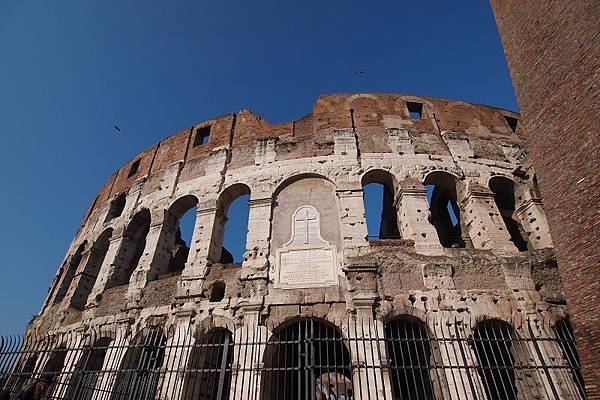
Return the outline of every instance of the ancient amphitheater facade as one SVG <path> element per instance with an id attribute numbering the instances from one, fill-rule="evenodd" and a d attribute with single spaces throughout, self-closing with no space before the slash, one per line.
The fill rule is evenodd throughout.
<path id="1" fill-rule="evenodd" d="M 12 392 L 40 373 L 53 373 L 53 396 L 70 399 L 470 399 L 583 399 L 579 369 L 544 211 L 518 125 L 518 113 L 460 101 L 382 93 L 320 95 L 309 114 L 292 122 L 271 124 L 247 110 L 210 119 L 168 137 L 132 158 L 109 179 L 92 203 L 54 279 L 40 314 L 29 324 L 25 340 L 3 345 L 3 386 Z M 223 253 L 223 234 L 230 203 L 242 195 L 250 195 L 246 250 L 241 263 L 231 263 Z M 384 194 L 379 238 L 367 236 L 363 187 L 371 183 L 383 184 Z M 178 233 L 179 218 L 192 208 L 196 217 L 191 243 L 182 242 Z"/>

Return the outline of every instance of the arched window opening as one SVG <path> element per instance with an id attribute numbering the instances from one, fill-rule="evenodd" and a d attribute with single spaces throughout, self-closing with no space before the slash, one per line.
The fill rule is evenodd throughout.
<path id="1" fill-rule="evenodd" d="M 90 252 L 89 258 L 82 272 L 76 289 L 71 300 L 71 306 L 79 310 L 83 310 L 95 283 L 101 267 L 104 261 L 110 242 L 110 238 L 112 237 L 113 229 L 106 229 L 94 243 Z"/>
<path id="2" fill-rule="evenodd" d="M 139 334 L 128 347 L 126 351 L 116 377 L 111 398 L 111 400 L 132 399 L 154 399 L 157 394 L 157 390 L 160 376 L 160 372 L 165 356 L 166 338 L 159 328 L 148 332 Z"/>
<path id="3" fill-rule="evenodd" d="M 66 356 L 68 351 L 65 346 L 61 345 L 51 351 L 50 355 L 48 360 L 41 371 L 41 375 L 50 375 L 52 380 L 52 385 L 47 393 L 52 393 L 54 390 L 60 379 L 65 363 Z"/>
<path id="4" fill-rule="evenodd" d="M 338 400 L 354 398 L 352 380 L 350 355 L 341 335 L 337 328 L 319 320 L 311 318 L 302 320 L 282 328 L 276 330 L 267 344 L 263 358 L 264 366 L 261 385 L 261 400 L 285 399 L 294 400 L 332 399 Z"/>
<path id="5" fill-rule="evenodd" d="M 21 359 L 14 369 L 14 373 L 9 376 L 7 381 L 2 385 L 0 382 L 0 387 L 10 392 L 15 393 L 22 389 L 27 383 L 35 371 L 35 367 L 38 360 L 38 354 L 35 353 L 36 350 L 29 347 L 24 347 L 20 350 L 25 353 L 26 358 Z M 28 355 L 31 354 L 32 353 L 35 355 Z"/>
<path id="6" fill-rule="evenodd" d="M 424 322 L 415 319 L 401 318 L 387 323 L 385 327 L 385 336 L 387 356 L 389 360 L 391 380 L 394 399 L 408 398 L 413 399 L 436 399 L 431 377 L 432 363 L 432 349 L 430 343 L 428 330 Z"/>
<path id="7" fill-rule="evenodd" d="M 54 299 L 53 304 L 56 304 L 62 301 L 66 295 L 71 284 L 75 276 L 77 270 L 82 259 L 82 254 L 86 247 L 88 241 L 84 241 L 77 249 L 73 255 L 67 260 L 64 271 L 63 270 L 62 280 L 58 282 L 59 288 Z"/>
<path id="8" fill-rule="evenodd" d="M 123 192 L 116 197 L 116 198 L 111 201 L 110 205 L 109 210 L 106 217 L 104 222 L 107 222 L 122 215 L 124 209 L 126 204 L 126 196 Z"/>
<path id="9" fill-rule="evenodd" d="M 102 337 L 95 341 L 93 347 L 84 349 L 81 357 L 75 368 L 75 373 L 73 374 L 68 386 L 68 389 L 65 395 L 65 400 L 91 400 L 95 391 L 96 385 L 99 379 L 106 355 L 109 347 L 113 339 L 109 337 Z"/>
<path id="10" fill-rule="evenodd" d="M 194 344 L 188 362 L 188 373 L 185 380 L 182 399 L 187 400 L 229 400 L 230 391 L 232 366 L 234 351 L 234 345 L 232 334 L 226 329 L 215 328 L 206 333 L 199 335 Z"/>
<path id="11" fill-rule="evenodd" d="M 209 301 L 214 302 L 218 302 L 224 299 L 226 286 L 224 282 L 220 281 L 216 281 L 211 285 Z"/>
<path id="12" fill-rule="evenodd" d="M 367 173 L 362 179 L 363 189 L 363 198 L 369 238 L 380 239 L 396 239 L 400 238 L 397 219 L 397 211 L 394 204 L 395 196 L 395 186 L 392 175 L 384 171 L 378 170 L 374 170 Z"/>
<path id="13" fill-rule="evenodd" d="M 518 218 L 515 214 L 516 203 L 515 184 L 511 179 L 496 176 L 491 178 L 489 182 L 490 189 L 494 194 L 494 199 L 498 209 L 509 233 L 511 238 L 510 240 L 519 251 L 528 251 L 528 244 L 527 240 L 528 236 Z"/>
<path id="14" fill-rule="evenodd" d="M 457 199 L 456 177 L 448 173 L 442 172 L 434 172 L 427 175 L 424 183 L 427 193 L 427 198 L 430 208 L 431 222 L 434 226 L 443 247 L 454 248 L 461 248 L 467 246 L 462 236 L 461 219 Z"/>
<path id="15" fill-rule="evenodd" d="M 564 318 L 557 322 L 554 328 L 554 332 L 559 342 L 562 351 L 563 359 L 567 366 L 577 389 L 582 399 L 586 399 L 584 387 L 584 382 L 580 367 L 580 360 L 577 352 L 576 345 L 571 325 L 568 319 Z"/>
<path id="16" fill-rule="evenodd" d="M 515 330 L 507 323 L 499 320 L 488 320 L 478 323 L 473 333 L 472 344 L 478 363 L 478 372 L 483 384 L 487 399 L 492 400 L 510 400 L 517 399 L 517 392 L 515 376 L 515 356 L 514 341 L 517 339 Z"/>
<path id="17" fill-rule="evenodd" d="M 246 239 L 248 227 L 249 205 L 249 201 L 250 189 L 245 184 L 236 184 L 225 190 L 220 196 L 217 211 L 217 221 L 214 229 L 212 238 L 215 250 L 214 257 L 214 262 L 218 262 L 223 264 L 236 263 L 241 263 L 246 249 Z"/>
<path id="18" fill-rule="evenodd" d="M 196 220 L 196 206 L 198 201 L 195 196 L 188 195 L 179 199 L 170 207 L 168 215 L 165 221 L 168 230 L 167 235 L 171 236 L 166 239 L 169 244 L 169 261 L 167 267 L 167 275 L 173 275 L 179 273 L 184 269 L 189 253 Z"/>
<path id="19" fill-rule="evenodd" d="M 123 242 L 115 260 L 118 265 L 115 271 L 107 283 L 106 289 L 113 287 L 128 284 L 131 276 L 138 265 L 145 248 L 146 242 L 146 238 L 150 228 L 150 214 L 149 210 L 145 209 L 135 215 L 125 231 L 123 238 Z"/>

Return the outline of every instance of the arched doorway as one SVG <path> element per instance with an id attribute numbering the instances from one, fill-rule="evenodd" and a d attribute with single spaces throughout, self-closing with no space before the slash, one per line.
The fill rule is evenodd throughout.
<path id="1" fill-rule="evenodd" d="M 275 330 L 266 347 L 263 359 L 264 365 L 261 384 L 261 399 L 266 400 L 284 399 L 289 400 L 347 400 L 353 398 L 353 392 L 350 354 L 338 329 L 326 322 L 313 318 L 303 319 Z"/>

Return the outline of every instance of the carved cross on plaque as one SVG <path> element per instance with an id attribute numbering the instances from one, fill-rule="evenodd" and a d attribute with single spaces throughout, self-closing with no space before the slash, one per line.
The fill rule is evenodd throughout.
<path id="1" fill-rule="evenodd" d="M 318 228 L 320 227 L 309 226 L 315 224 L 308 224 L 312 221 L 317 222 L 317 218 L 316 214 L 312 208 L 305 208 L 296 214 L 296 225 L 298 222 L 302 222 L 305 224 L 300 229 L 304 228 L 304 234 L 302 235 L 304 238 L 304 243 L 307 244 L 309 243 L 309 232 L 315 232 L 314 228 Z"/>

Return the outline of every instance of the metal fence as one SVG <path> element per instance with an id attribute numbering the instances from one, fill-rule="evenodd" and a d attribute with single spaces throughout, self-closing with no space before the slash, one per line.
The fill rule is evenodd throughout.
<path id="1" fill-rule="evenodd" d="M 132 335 L 125 331 L 94 331 L 25 339 L 15 336 L 0 337 L 0 386 L 6 399 L 35 384 L 46 388 L 47 398 L 99 400 L 140 399 L 261 399 L 265 400 L 284 399 L 346 400 L 369 399 L 585 399 L 574 342 L 568 322 L 564 321 L 542 330 L 528 320 L 516 330 L 511 324 L 498 320 L 483 321 L 472 326 L 458 321 L 424 321 L 407 317 L 385 322 L 352 318 L 335 325 L 315 318 L 299 319 L 279 327 L 241 326 L 233 332 L 224 328 L 215 328 L 202 332 L 190 329 L 147 329 Z"/>

